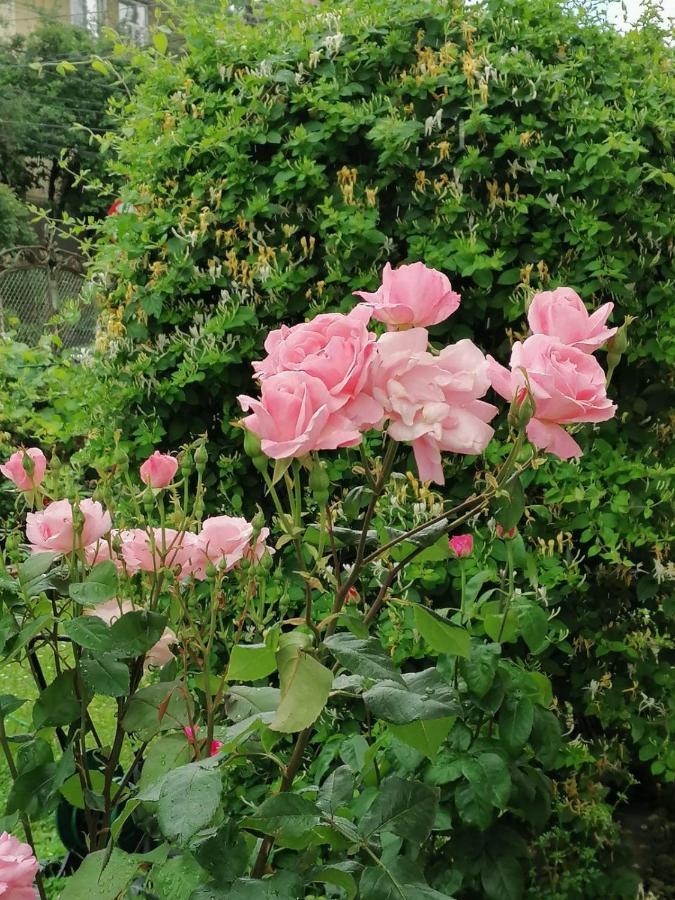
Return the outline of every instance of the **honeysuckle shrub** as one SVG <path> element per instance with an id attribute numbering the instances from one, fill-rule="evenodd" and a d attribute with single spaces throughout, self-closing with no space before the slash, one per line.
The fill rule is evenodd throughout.
<path id="1" fill-rule="evenodd" d="M 17 844 L 20 827 L 32 843 L 32 824 L 66 803 L 78 810 L 80 868 L 65 885 L 63 900 L 138 891 L 155 898 L 428 898 L 525 896 L 535 846 L 546 847 L 553 801 L 564 810 L 565 792 L 550 776 L 572 771 L 581 748 L 569 742 L 544 661 L 551 648 L 564 645 L 568 633 L 542 586 L 538 561 L 520 536 L 528 476 L 555 458 L 580 455 L 579 431 L 602 428 L 617 412 L 594 351 L 609 338 L 610 364 L 620 355 L 625 331 L 605 326 L 609 307 L 589 318 L 578 296 L 568 289 L 536 296 L 528 311 L 532 334 L 514 346 L 508 368 L 465 338 L 444 346 L 424 326 L 453 313 L 458 303 L 447 277 L 418 265 L 385 271 L 383 285 L 347 314 L 328 314 L 270 332 L 247 394 L 240 395 L 240 438 L 275 512 L 246 518 L 221 510 L 205 515 L 206 440 L 182 447 L 177 455 L 154 452 L 136 472 L 118 445 L 113 466 L 86 492 L 66 465 L 51 466 L 40 448 L 20 448 L 0 467 L 27 510 L 25 528 L 9 536 L 3 556 L 1 629 L 3 666 L 27 666 L 40 689 L 36 701 L 11 695 L 0 696 L 0 743 L 12 777 L 0 846 L 23 860 L 15 885 L 29 897 L 45 890 L 29 848 Z M 463 478 L 449 498 L 440 493 L 448 460 L 462 465 Z M 115 710 L 112 733 L 102 727 L 105 705 Z M 483 399 L 492 386 L 506 400 L 497 406 Z M 29 730 L 15 734 L 14 717 L 21 709 Z M 615 872 L 613 895 L 629 897 Z M 497 424 L 505 430 L 506 442 L 492 442 Z"/>
<path id="2" fill-rule="evenodd" d="M 634 315 L 629 368 L 619 367 L 613 377 L 624 398 L 621 423 L 607 423 L 601 437 L 580 435 L 585 457 L 530 473 L 528 518 L 521 531 L 526 550 L 537 558 L 543 584 L 570 634 L 546 661 L 569 720 L 600 761 L 598 779 L 613 784 L 638 776 L 644 790 L 675 773 L 672 736 L 672 566 L 667 549 L 672 533 L 672 458 L 673 266 L 672 48 L 654 19 L 622 36 L 584 7 L 543 0 L 458 3 L 358 1 L 348 5 L 266 4 L 254 26 L 228 14 L 180 13 L 181 55 L 168 57 L 154 50 L 136 59 L 142 74 L 116 143 L 115 177 L 126 182 L 125 197 L 135 210 L 113 217 L 95 253 L 105 311 L 98 345 L 105 402 L 95 406 L 94 449 L 110 462 L 113 429 L 120 429 L 123 448 L 139 462 L 158 446 L 169 448 L 208 430 L 212 462 L 204 477 L 210 502 L 250 514 L 261 493 L 238 441 L 236 396 L 248 386 L 250 361 L 259 358 L 267 331 L 282 321 L 291 324 L 311 311 L 347 309 L 351 290 L 375 288 L 382 265 L 420 259 L 448 273 L 463 302 L 450 324 L 432 326 L 438 340 L 472 337 L 486 350 L 505 358 L 532 292 L 568 283 L 596 307 L 613 300 L 615 325 Z M 461 465 L 448 463 L 447 497 L 471 480 Z M 439 595 L 451 587 L 448 575 L 437 575 Z"/>

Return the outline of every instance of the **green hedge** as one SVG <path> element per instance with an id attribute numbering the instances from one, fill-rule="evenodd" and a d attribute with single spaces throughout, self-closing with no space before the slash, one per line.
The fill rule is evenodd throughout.
<path id="1" fill-rule="evenodd" d="M 239 454 L 236 394 L 250 386 L 250 360 L 259 357 L 267 330 L 318 309 L 350 307 L 352 289 L 375 287 L 382 265 L 419 259 L 448 273 L 464 299 L 458 313 L 435 331 L 439 341 L 471 336 L 485 349 L 503 356 L 522 322 L 528 288 L 572 284 L 590 305 L 615 301 L 614 323 L 632 314 L 631 348 L 612 385 L 621 416 L 587 436 L 583 462 L 537 472 L 541 500 L 529 512 L 525 539 L 540 550 L 548 599 L 570 631 L 566 655 L 546 659 L 575 728 L 599 747 L 614 740 L 613 763 L 649 767 L 656 778 L 675 778 L 675 754 L 670 743 L 674 714 L 667 665 L 673 651 L 667 548 L 672 498 L 672 385 L 666 374 L 673 361 L 673 130 L 672 53 L 654 23 L 623 36 L 581 11 L 567 11 L 554 0 L 497 0 L 480 4 L 357 0 L 334 14 L 294 3 L 274 4 L 254 27 L 225 15 L 184 22 L 184 54 L 176 60 L 150 50 L 119 141 L 114 174 L 127 182 L 125 197 L 137 210 L 108 221 L 94 263 L 106 284 L 100 371 L 111 387 L 95 422 L 103 449 L 115 427 L 129 450 L 140 458 L 157 445 L 174 446 L 205 430 L 224 455 L 210 482 L 236 509 L 253 483 Z"/>

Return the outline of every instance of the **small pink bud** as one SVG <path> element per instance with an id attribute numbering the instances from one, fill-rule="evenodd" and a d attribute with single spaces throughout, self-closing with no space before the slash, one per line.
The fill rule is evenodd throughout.
<path id="1" fill-rule="evenodd" d="M 159 489 L 164 488 L 171 483 L 178 469 L 178 461 L 172 456 L 155 451 L 140 467 L 140 475 L 142 482 L 154 489 Z"/>
<path id="2" fill-rule="evenodd" d="M 211 743 L 210 754 L 211 757 L 216 756 L 220 750 L 223 745 L 223 742 L 214 739 Z"/>
<path id="3" fill-rule="evenodd" d="M 517 530 L 516 526 L 511 527 L 510 529 L 506 530 L 498 523 L 496 526 L 496 533 L 497 537 L 501 539 L 510 540 L 514 538 L 517 534 Z"/>
<path id="4" fill-rule="evenodd" d="M 472 555 L 473 549 L 473 536 L 470 534 L 465 534 L 463 535 L 457 535 L 449 539 L 449 548 L 453 551 L 457 558 L 466 558 Z"/>
<path id="5" fill-rule="evenodd" d="M 18 489 L 25 492 L 35 490 L 43 481 L 47 465 L 46 457 L 39 448 L 29 448 L 25 450 L 19 450 L 12 454 L 7 462 L 0 467 L 0 472 L 13 482 Z"/>
<path id="6" fill-rule="evenodd" d="M 359 593 L 354 587 L 350 587 L 347 593 L 345 598 L 347 603 L 355 603 L 359 601 Z"/>
<path id="7" fill-rule="evenodd" d="M 195 741 L 198 730 L 198 725 L 193 728 L 189 726 L 184 727 L 184 732 L 186 737 L 190 743 L 194 743 Z"/>

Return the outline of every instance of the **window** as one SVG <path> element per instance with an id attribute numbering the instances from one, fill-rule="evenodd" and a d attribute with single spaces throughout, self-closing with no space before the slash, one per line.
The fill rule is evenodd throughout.
<path id="1" fill-rule="evenodd" d="M 118 27 L 120 32 L 139 44 L 145 44 L 148 40 L 148 8 L 147 4 L 138 0 L 120 0 L 119 5 L 119 23 Z"/>
<path id="2" fill-rule="evenodd" d="M 71 23 L 75 25 L 86 29 L 94 35 L 98 35 L 100 27 L 105 21 L 105 0 L 70 0 L 70 13 Z"/>

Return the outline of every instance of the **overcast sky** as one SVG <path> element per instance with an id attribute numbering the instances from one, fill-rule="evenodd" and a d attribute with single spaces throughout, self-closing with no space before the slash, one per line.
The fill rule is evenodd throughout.
<path id="1" fill-rule="evenodd" d="M 611 0 L 608 4 L 608 16 L 610 20 L 619 26 L 625 25 L 625 16 L 622 7 L 622 3 L 617 0 Z M 639 0 L 623 0 L 627 11 L 627 17 L 628 23 L 633 23 L 639 16 L 641 4 Z M 662 6 L 666 17 L 675 17 L 675 0 L 662 0 Z"/>

